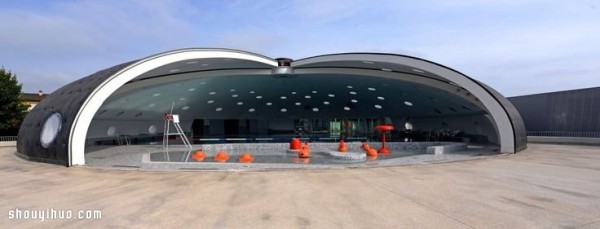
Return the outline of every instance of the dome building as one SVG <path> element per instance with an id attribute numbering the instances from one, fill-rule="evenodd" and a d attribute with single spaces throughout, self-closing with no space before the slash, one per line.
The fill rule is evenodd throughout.
<path id="1" fill-rule="evenodd" d="M 296 60 L 284 58 L 275 59 L 252 53 L 225 49 L 182 49 L 167 52 L 114 66 L 78 80 L 58 89 L 38 104 L 26 117 L 19 132 L 18 154 L 26 159 L 70 166 L 86 164 L 86 153 L 97 147 L 108 147 L 121 144 L 149 144 L 162 141 L 166 113 L 178 114 L 182 130 L 193 144 L 250 143 L 289 142 L 291 138 L 300 136 L 313 142 L 356 141 L 376 141 L 381 135 L 374 127 L 383 124 L 395 126 L 390 135 L 390 141 L 456 141 L 497 146 L 501 153 L 515 153 L 526 148 L 526 132 L 520 115 L 509 101 L 489 86 L 448 67 L 426 60 L 403 55 L 379 53 L 347 53 L 323 55 Z"/>

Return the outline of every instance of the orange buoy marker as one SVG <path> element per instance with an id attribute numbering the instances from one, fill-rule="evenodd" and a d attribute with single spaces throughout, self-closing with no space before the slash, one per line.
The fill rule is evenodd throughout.
<path id="1" fill-rule="evenodd" d="M 300 150 L 298 154 L 299 158 L 309 158 L 310 156 L 310 151 L 308 143 L 305 143 Z"/>
<path id="2" fill-rule="evenodd" d="M 366 144 L 368 143 L 363 143 L 361 147 L 366 152 L 367 156 L 371 157 L 375 156 L 375 158 L 378 154 L 377 150 L 370 148 L 370 145 Z"/>
<path id="3" fill-rule="evenodd" d="M 252 163 L 254 160 L 254 158 L 250 153 L 246 152 L 244 153 L 239 157 L 238 162 L 243 163 Z"/>
<path id="4" fill-rule="evenodd" d="M 346 145 L 343 139 L 340 139 L 338 150 L 340 152 L 347 152 L 348 150 Z"/>
<path id="5" fill-rule="evenodd" d="M 395 128 L 391 125 L 379 125 L 374 128 L 382 132 L 382 146 L 378 151 L 379 153 L 386 154 L 391 152 L 391 151 L 386 145 L 386 131 L 390 131 L 394 129 Z"/>
<path id="6" fill-rule="evenodd" d="M 301 144 L 300 139 L 296 138 L 292 138 L 291 142 L 290 143 L 290 149 L 293 150 L 300 150 L 301 148 Z"/>
<path id="7" fill-rule="evenodd" d="M 199 162 L 204 160 L 206 156 L 206 154 L 201 150 L 196 151 L 192 156 L 192 159 L 196 161 L 200 161 Z"/>
<path id="8" fill-rule="evenodd" d="M 214 160 L 218 162 L 227 162 L 228 158 L 229 160 L 229 155 L 226 153 L 222 151 L 219 152 L 214 156 Z"/>

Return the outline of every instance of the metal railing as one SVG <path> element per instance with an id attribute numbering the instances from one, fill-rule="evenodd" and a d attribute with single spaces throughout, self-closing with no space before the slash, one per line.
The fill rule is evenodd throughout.
<path id="1" fill-rule="evenodd" d="M 0 136 L 0 141 L 17 141 L 17 136 Z"/>
<path id="2" fill-rule="evenodd" d="M 533 136 L 554 137 L 567 137 L 586 138 L 600 138 L 600 132 L 578 132 L 558 131 L 527 131 L 527 136 Z"/>

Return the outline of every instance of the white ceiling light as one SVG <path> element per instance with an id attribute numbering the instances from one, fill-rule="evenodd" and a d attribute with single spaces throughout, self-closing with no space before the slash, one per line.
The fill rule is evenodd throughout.
<path id="1" fill-rule="evenodd" d="M 385 100 L 385 98 L 380 96 L 376 98 L 379 100 Z"/>
<path id="2" fill-rule="evenodd" d="M 210 104 L 214 103 L 214 100 L 211 100 L 207 101 L 208 104 Z"/>
<path id="3" fill-rule="evenodd" d="M 156 97 L 162 95 L 159 93 L 154 93 L 153 96 Z"/>
<path id="4" fill-rule="evenodd" d="M 173 69 L 169 70 L 170 73 L 172 73 L 180 71 L 180 69 Z"/>
<path id="5" fill-rule="evenodd" d="M 237 105 L 243 105 L 243 102 L 237 102 Z"/>
<path id="6" fill-rule="evenodd" d="M 255 93 L 255 91 L 251 91 L 248 93 L 253 94 Z"/>
<path id="7" fill-rule="evenodd" d="M 186 100 L 186 98 L 182 97 L 180 97 L 179 100 L 182 101 Z"/>
<path id="8" fill-rule="evenodd" d="M 353 87 L 354 86 L 349 86 L 351 85 L 347 86 L 348 89 L 352 89 Z"/>
<path id="9" fill-rule="evenodd" d="M 333 94 L 329 94 L 328 96 L 333 98 L 334 97 L 336 96 Z"/>
<path id="10" fill-rule="evenodd" d="M 287 109 L 285 108 L 283 108 L 279 111 L 283 112 L 287 112 Z"/>
<path id="11" fill-rule="evenodd" d="M 196 61 L 189 61 L 185 64 L 195 64 L 199 62 Z"/>
<path id="12" fill-rule="evenodd" d="M 215 95 L 217 93 L 213 91 L 208 93 L 210 95 Z"/>
<path id="13" fill-rule="evenodd" d="M 292 91 L 292 92 L 290 93 L 294 95 L 298 93 L 294 91 Z"/>
<path id="14" fill-rule="evenodd" d="M 320 110 L 318 108 L 314 108 L 312 109 L 314 112 L 318 112 Z"/>
<path id="15" fill-rule="evenodd" d="M 352 99 L 351 102 L 353 103 L 357 103 L 358 101 L 356 99 Z"/>
<path id="16" fill-rule="evenodd" d="M 282 96 L 279 98 L 283 99 L 287 99 L 287 97 L 286 96 Z"/>
<path id="17" fill-rule="evenodd" d="M 273 104 L 271 102 L 267 102 L 266 104 L 267 106 L 271 106 Z"/>
<path id="18" fill-rule="evenodd" d="M 230 92 L 235 92 L 237 90 L 233 89 L 230 89 Z"/>
<path id="19" fill-rule="evenodd" d="M 295 104 L 296 106 L 300 106 L 302 104 L 300 102 L 296 102 Z"/>
<path id="20" fill-rule="evenodd" d="M 374 88 L 369 87 L 368 90 L 371 91 L 376 91 L 376 89 Z"/>
<path id="21" fill-rule="evenodd" d="M 331 103 L 327 101 L 324 101 L 323 104 L 328 105 Z"/>
<path id="22" fill-rule="evenodd" d="M 352 109 L 349 107 L 344 107 L 344 110 L 348 111 Z"/>
<path id="23" fill-rule="evenodd" d="M 250 108 L 248 111 L 250 112 L 254 112 L 256 110 L 254 108 Z"/>
<path id="24" fill-rule="evenodd" d="M 191 91 L 189 92 L 194 91 L 197 89 L 195 88 L 189 88 L 188 91 Z"/>
<path id="25" fill-rule="evenodd" d="M 310 99 L 312 97 L 310 95 L 306 95 L 305 97 L 306 99 Z"/>
<path id="26" fill-rule="evenodd" d="M 218 113 L 219 112 L 223 110 L 223 108 L 219 107 L 215 109 Z"/>
<path id="27" fill-rule="evenodd" d="M 239 96 L 238 94 L 233 94 L 232 97 L 235 98 Z"/>
<path id="28" fill-rule="evenodd" d="M 388 72 L 392 72 L 392 70 L 387 68 L 383 68 L 380 70 Z"/>
<path id="29" fill-rule="evenodd" d="M 381 105 L 377 105 L 377 104 L 373 106 L 377 109 L 382 109 L 382 106 Z"/>
<path id="30" fill-rule="evenodd" d="M 152 103 L 147 106 L 151 108 L 152 108 L 156 106 L 156 104 L 154 103 Z"/>
<path id="31" fill-rule="evenodd" d="M 374 62 L 370 61 L 362 61 L 363 63 L 368 64 L 374 64 Z"/>
<path id="32" fill-rule="evenodd" d="M 180 109 L 184 110 L 187 110 L 191 107 L 187 106 L 185 106 Z"/>
<path id="33" fill-rule="evenodd" d="M 413 104 L 412 103 L 408 101 L 404 101 L 404 104 L 407 106 L 413 106 Z"/>
<path id="34" fill-rule="evenodd" d="M 259 95 L 260 96 L 256 96 L 256 99 L 262 99 L 263 97 Z"/>
<path id="35" fill-rule="evenodd" d="M 358 93 L 356 92 L 353 91 L 349 92 L 350 94 L 355 95 Z"/>
<path id="36" fill-rule="evenodd" d="M 318 92 L 316 91 L 312 91 L 313 94 L 316 94 Z"/>

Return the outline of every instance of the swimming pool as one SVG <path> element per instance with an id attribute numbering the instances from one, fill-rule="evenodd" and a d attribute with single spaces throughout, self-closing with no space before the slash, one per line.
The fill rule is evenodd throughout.
<path id="1" fill-rule="evenodd" d="M 376 161 L 416 155 L 427 153 L 424 149 L 408 149 L 406 150 L 398 151 L 387 154 L 380 154 L 375 157 L 363 157 L 360 159 L 351 160 L 339 158 L 325 152 L 311 152 L 310 158 L 299 158 L 295 153 L 276 151 L 263 151 L 252 153 L 254 160 L 252 163 L 280 163 L 284 164 L 288 163 L 295 164 L 350 164 L 363 163 L 366 161 Z M 218 163 L 214 158 L 215 152 L 206 152 L 206 157 L 200 161 L 194 159 L 193 155 L 194 151 L 172 151 L 168 152 L 160 152 L 150 153 L 150 161 L 155 162 L 176 162 L 199 163 Z M 245 151 L 234 150 L 226 152 L 231 156 L 226 163 L 238 163 L 238 159 Z M 362 152 L 349 152 L 345 154 L 365 154 Z"/>

